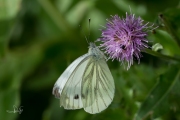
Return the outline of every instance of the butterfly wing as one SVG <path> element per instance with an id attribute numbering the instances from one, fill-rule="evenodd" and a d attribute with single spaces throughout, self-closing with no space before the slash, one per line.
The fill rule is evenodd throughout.
<path id="1" fill-rule="evenodd" d="M 54 86 L 53 90 L 53 94 L 58 98 L 60 98 L 60 106 L 62 106 L 66 109 L 79 109 L 83 107 L 86 112 L 93 114 L 98 113 L 107 108 L 112 101 L 114 96 L 114 81 L 110 71 L 104 58 L 105 57 L 101 51 L 94 45 L 96 44 L 90 44 L 89 50 L 88 54 L 86 54 L 80 57 L 73 62 L 63 73 L 58 79 Z"/>
<path id="2" fill-rule="evenodd" d="M 105 60 L 106 59 L 102 59 L 98 60 L 91 56 L 88 62 L 83 76 L 82 85 L 82 99 L 84 110 L 89 113 L 93 114 L 98 113 L 102 111 L 108 107 L 112 101 L 114 96 L 115 87 L 114 85 L 114 81 L 111 73 L 109 69 Z"/>
<path id="3" fill-rule="evenodd" d="M 74 66 L 76 66 L 73 71 L 69 72 L 71 73 L 62 91 L 60 99 L 60 106 L 62 106 L 66 109 L 79 109 L 83 107 L 81 95 L 81 87 L 82 77 L 84 73 L 86 66 L 88 62 L 89 55 L 85 55 L 82 60 L 81 58 L 79 63 L 78 61 Z"/>
<path id="4" fill-rule="evenodd" d="M 62 74 L 58 79 L 55 84 L 53 88 L 52 94 L 57 98 L 60 98 L 61 93 L 66 83 L 75 69 L 77 68 L 79 63 L 83 61 L 81 60 L 84 60 L 88 55 L 89 54 L 84 54 L 86 55 L 81 56 L 71 63 Z"/>

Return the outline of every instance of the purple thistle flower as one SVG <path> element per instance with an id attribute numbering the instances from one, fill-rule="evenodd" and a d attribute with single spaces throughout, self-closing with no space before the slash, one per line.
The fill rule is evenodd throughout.
<path id="1" fill-rule="evenodd" d="M 140 17 L 136 18 L 133 14 L 128 15 L 126 12 L 126 18 L 121 18 L 117 15 L 113 16 L 112 17 L 107 23 L 105 29 L 102 30 L 102 37 L 98 40 L 102 42 L 103 42 L 100 46 L 104 48 L 105 49 L 105 53 L 108 54 L 110 59 L 117 59 L 117 60 L 122 62 L 123 63 L 127 63 L 127 69 L 131 68 L 129 67 L 133 64 L 133 60 L 134 56 L 136 59 L 137 57 L 138 63 L 140 63 L 140 59 L 142 56 L 140 52 L 145 48 L 148 48 L 148 44 L 147 46 L 148 41 L 146 38 L 148 30 L 148 23 L 144 24 L 143 25 L 143 21 Z"/>

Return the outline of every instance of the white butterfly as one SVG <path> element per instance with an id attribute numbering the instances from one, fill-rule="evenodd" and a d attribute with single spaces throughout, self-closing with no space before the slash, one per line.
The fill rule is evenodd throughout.
<path id="1" fill-rule="evenodd" d="M 108 107 L 112 101 L 114 96 L 115 89 L 114 82 L 112 75 L 107 65 L 105 56 L 94 43 L 90 43 L 89 49 L 88 53 L 78 58 L 71 64 L 69 66 L 58 79 L 55 84 L 53 88 L 53 92 L 52 92 L 55 97 L 60 98 L 60 106 L 62 106 L 66 109 L 77 109 L 84 108 L 85 111 L 92 114 L 98 113 L 102 111 Z"/>

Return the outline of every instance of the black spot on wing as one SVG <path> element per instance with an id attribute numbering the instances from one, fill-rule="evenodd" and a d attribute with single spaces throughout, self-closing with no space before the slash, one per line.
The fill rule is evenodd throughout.
<path id="1" fill-rule="evenodd" d="M 79 95 L 77 93 L 74 97 L 74 99 L 79 99 Z"/>
<path id="2" fill-rule="evenodd" d="M 58 88 L 57 86 L 53 88 L 53 93 L 52 93 L 56 98 L 60 98 L 59 87 Z"/>

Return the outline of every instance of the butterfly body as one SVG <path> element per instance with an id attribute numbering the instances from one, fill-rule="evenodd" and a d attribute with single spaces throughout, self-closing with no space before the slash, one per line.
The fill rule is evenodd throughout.
<path id="1" fill-rule="evenodd" d="M 59 78 L 55 84 L 53 89 L 53 93 L 55 97 L 60 98 L 60 106 L 62 106 L 66 109 L 77 109 L 84 108 L 85 111 L 92 114 L 98 113 L 107 108 L 112 101 L 114 96 L 114 89 L 115 91 L 114 81 L 110 71 L 107 65 L 105 56 L 94 43 L 90 43 L 89 49 L 88 53 L 78 58 L 72 63 L 69 66 L 63 73 Z"/>

